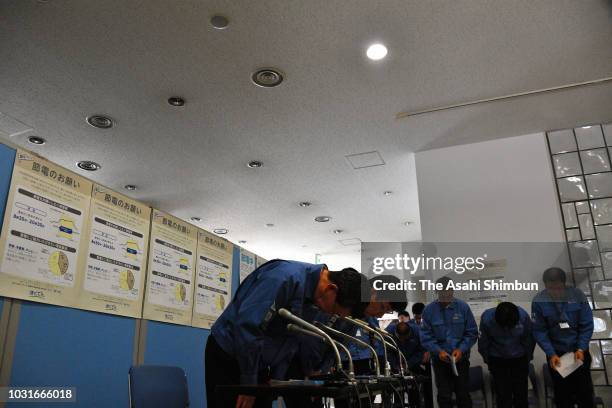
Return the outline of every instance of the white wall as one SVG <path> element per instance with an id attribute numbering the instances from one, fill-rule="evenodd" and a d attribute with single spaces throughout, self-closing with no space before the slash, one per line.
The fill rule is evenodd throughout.
<path id="1" fill-rule="evenodd" d="M 452 242 L 458 241 L 471 242 L 560 242 L 564 241 L 560 210 L 553 181 L 552 167 L 548 155 L 544 133 L 528 135 L 422 152 L 416 154 L 416 166 L 423 241 Z"/>
<path id="2" fill-rule="evenodd" d="M 564 238 L 560 211 L 544 133 L 528 135 L 416 153 L 416 164 L 423 242 L 563 242 Z M 537 349 L 534 364 L 538 373 L 545 359 L 541 350 Z M 471 364 L 485 366 L 475 346 L 472 350 Z M 529 303 L 521 305 L 530 311 Z"/>

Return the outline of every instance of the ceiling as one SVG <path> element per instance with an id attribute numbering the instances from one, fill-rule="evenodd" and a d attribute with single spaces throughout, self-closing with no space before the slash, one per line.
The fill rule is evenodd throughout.
<path id="1" fill-rule="evenodd" d="M 96 160 L 103 169 L 85 175 L 116 190 L 133 183 L 140 188 L 127 194 L 183 218 L 202 216 L 202 228 L 227 228 L 231 241 L 247 240 L 245 247 L 267 258 L 282 257 L 313 260 L 315 253 L 347 263 L 359 260 L 359 245 L 343 246 L 339 239 L 358 238 L 364 241 L 403 241 L 420 239 L 419 213 L 413 152 L 423 150 L 612 120 L 612 82 L 433 113 L 397 120 L 398 113 L 547 88 L 612 76 L 612 0 L 582 0 L 513 1 L 503 0 L 437 1 L 404 0 L 216 1 L 125 0 L 0 0 L 0 111 L 32 129 L 6 139 L 72 169 L 77 160 Z M 279 88 L 263 89 L 250 84 L 250 75 L 257 67 L 279 67 L 287 76 Z M 344 156 L 378 150 L 386 165 L 354 170 Z M 108 114 L 117 122 L 109 131 L 87 126 L 85 117 L 95 113 Z M 389 48 L 388 58 L 374 63 L 364 57 L 366 47 L 379 40 Z M 216 31 L 208 21 L 216 12 L 228 16 L 230 27 Z M 165 100 L 178 94 L 188 101 L 183 108 L 170 107 Z M 34 133 L 48 139 L 41 148 L 27 144 L 27 137 Z M 261 160 L 265 166 L 257 170 L 245 167 L 249 160 Z M 332 216 L 331 222 L 318 224 L 312 219 L 318 215 Z M 306 209 L 296 205 L 304 200 L 314 203 Z"/>

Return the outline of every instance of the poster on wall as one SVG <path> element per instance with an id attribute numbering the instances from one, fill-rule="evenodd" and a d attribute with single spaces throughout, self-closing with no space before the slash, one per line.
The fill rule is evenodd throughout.
<path id="1" fill-rule="evenodd" d="M 192 305 L 194 282 L 195 259 L 197 244 L 197 229 L 192 225 L 159 210 L 153 209 L 152 214 L 148 261 L 147 279 L 143 314 L 143 318 L 165 322 L 186 325 L 190 325 L 192 318 Z"/>
<path id="2" fill-rule="evenodd" d="M 24 150 L 18 150 L 15 162 L 0 241 L 0 295 L 38 302 L 67 306 L 74 306 L 82 276 L 78 266 L 78 261 L 84 250 L 86 242 L 83 232 L 86 228 L 92 188 L 92 183 L 80 176 Z"/>
<path id="3" fill-rule="evenodd" d="M 194 294 L 194 308 L 192 322 L 192 326 L 209 329 L 229 303 L 231 299 L 232 268 L 233 246 L 230 242 L 206 231 L 199 230 L 196 267 L 196 284 Z"/>
<path id="4" fill-rule="evenodd" d="M 259 256 L 256 256 L 256 267 L 259 267 L 267 262 L 269 261 Z"/>
<path id="5" fill-rule="evenodd" d="M 240 248 L 240 284 L 256 267 L 256 255 L 248 251 L 243 248 Z"/>
<path id="6" fill-rule="evenodd" d="M 141 317 L 142 311 L 143 290 L 145 279 L 151 210 L 148 206 L 100 185 L 94 184 L 89 215 L 87 236 L 88 248 L 79 267 L 84 273 L 83 280 L 77 306 L 84 309 L 131 317 Z"/>
<path id="7" fill-rule="evenodd" d="M 461 292 L 459 297 L 470 305 L 471 310 L 478 321 L 483 312 L 489 308 L 496 307 L 499 303 L 507 300 L 508 294 L 501 290 L 483 290 L 465 290 Z M 459 278 L 456 282 L 480 281 L 480 287 L 484 288 L 484 280 L 499 280 L 504 281 L 507 274 L 507 259 L 495 259 L 485 261 L 485 268 L 481 271 L 477 272 L 473 271 L 468 271 Z"/>

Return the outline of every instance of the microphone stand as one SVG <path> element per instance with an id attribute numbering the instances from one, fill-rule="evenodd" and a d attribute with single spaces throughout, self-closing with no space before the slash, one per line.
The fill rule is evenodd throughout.
<path id="1" fill-rule="evenodd" d="M 292 332 L 310 336 L 318 338 L 325 343 L 330 344 L 327 338 L 317 333 L 291 323 L 287 325 L 287 329 Z M 342 344 L 332 339 L 332 343 L 331 344 L 335 343 L 336 345 L 341 347 L 348 357 L 349 373 L 349 379 L 354 380 L 354 367 L 353 363 L 352 358 L 348 349 Z M 341 360 L 340 362 L 340 368 L 341 366 Z"/>
<path id="2" fill-rule="evenodd" d="M 350 317 L 346 317 L 342 318 L 365 330 L 376 335 L 380 340 L 383 345 L 384 359 L 384 372 L 386 377 L 390 377 L 390 365 L 388 361 L 387 354 L 387 344 L 385 341 L 383 336 L 377 331 L 370 327 L 367 323 L 360 320 L 351 318 Z"/>
<path id="3" fill-rule="evenodd" d="M 378 360 L 375 349 L 370 345 L 354 337 L 340 331 L 334 329 L 323 324 L 319 322 L 315 322 L 316 326 L 325 331 L 329 333 L 345 339 L 358 345 L 364 348 L 368 348 L 372 356 L 374 362 L 376 374 L 377 377 L 380 377 L 380 370 Z"/>

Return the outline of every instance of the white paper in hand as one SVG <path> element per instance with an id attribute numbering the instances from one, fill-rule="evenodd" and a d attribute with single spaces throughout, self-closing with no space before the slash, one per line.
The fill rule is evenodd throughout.
<path id="1" fill-rule="evenodd" d="M 582 365 L 584 361 L 575 359 L 574 353 L 568 352 L 560 357 L 560 365 L 556 367 L 557 372 L 561 375 L 562 378 L 566 378 L 568 376 Z"/>
<path id="2" fill-rule="evenodd" d="M 457 371 L 456 361 L 454 356 L 451 356 L 450 358 L 452 370 L 454 375 L 457 376 L 459 376 L 458 369 Z"/>

